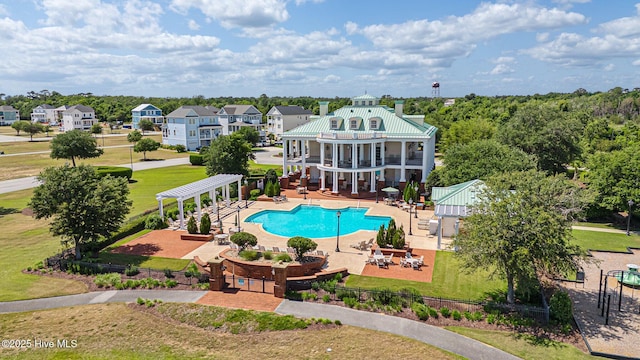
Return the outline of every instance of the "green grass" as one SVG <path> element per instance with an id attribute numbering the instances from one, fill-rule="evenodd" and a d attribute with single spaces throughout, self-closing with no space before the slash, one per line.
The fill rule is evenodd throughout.
<path id="1" fill-rule="evenodd" d="M 23 270 L 61 250 L 59 238 L 49 235 L 47 221 L 36 221 L 30 216 L 23 215 L 19 212 L 26 207 L 33 193 L 32 189 L 0 194 L 0 222 L 2 226 L 0 237 L 0 276 L 3 280 L 0 284 L 0 301 L 8 301 L 85 292 L 87 287 L 80 283 L 66 280 L 23 274 Z M 134 203 L 131 215 L 156 207 L 155 193 L 204 178 L 204 167 L 185 166 L 146 170 L 134 172 L 134 178 L 137 182 L 129 184 L 131 190 L 130 197 Z M 182 269 L 186 266 L 187 260 L 158 258 L 112 258 L 112 263 L 133 263 L 143 267 Z"/>
<path id="2" fill-rule="evenodd" d="M 141 231 L 124 238 L 109 246 L 104 249 L 106 251 L 111 250 L 127 243 L 152 231 L 154 231 L 150 229 L 145 229 Z"/>
<path id="3" fill-rule="evenodd" d="M 100 253 L 96 261 L 100 263 L 120 265 L 134 265 L 140 268 L 148 268 L 160 270 L 166 269 L 170 269 L 173 271 L 180 271 L 185 269 L 189 262 L 187 259 L 179 259 L 159 257 L 135 255 L 129 254 L 118 254 L 105 251 Z"/>
<path id="4" fill-rule="evenodd" d="M 260 170 L 264 172 L 265 172 L 270 169 L 274 169 L 279 176 L 283 175 L 282 174 L 282 166 L 280 165 L 262 164 L 258 164 L 252 161 L 250 163 L 250 171 L 253 170 Z"/>
<path id="5" fill-rule="evenodd" d="M 446 327 L 446 329 L 479 341 L 492 346 L 524 359 L 531 360 L 539 360 L 556 359 L 560 360 L 581 359 L 593 359 L 590 355 L 585 353 L 573 346 L 568 344 L 547 339 L 543 339 L 532 335 L 498 331 L 491 331 L 460 327 Z"/>
<path id="6" fill-rule="evenodd" d="M 635 247 L 640 248 L 640 236 L 636 235 L 627 236 L 626 234 L 612 233 L 583 230 L 573 230 L 572 233 L 575 239 L 574 243 L 585 249 L 597 250 L 620 251 L 627 251 L 627 247 Z"/>
<path id="7" fill-rule="evenodd" d="M 488 280 L 488 272 L 482 271 L 477 271 L 471 274 L 460 271 L 462 267 L 451 252 L 437 251 L 433 276 L 431 283 L 372 277 L 361 276 L 357 275 L 350 275 L 346 283 L 346 287 L 375 288 L 389 288 L 393 290 L 398 290 L 402 288 L 409 287 L 415 288 L 421 293 L 428 296 L 460 299 L 483 300 L 488 296 L 499 292 L 506 287 L 505 282 L 498 280 Z"/>

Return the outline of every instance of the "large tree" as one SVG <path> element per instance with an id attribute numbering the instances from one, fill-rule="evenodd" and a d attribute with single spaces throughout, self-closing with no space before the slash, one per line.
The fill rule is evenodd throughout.
<path id="1" fill-rule="evenodd" d="M 248 126 L 244 126 L 246 127 L 242 127 L 237 131 L 233 133 L 238 136 L 242 136 L 252 147 L 260 141 L 260 137 L 259 132 L 252 127 Z"/>
<path id="2" fill-rule="evenodd" d="M 208 151 L 204 155 L 206 166 L 206 171 L 208 176 L 212 176 L 218 174 L 237 174 L 248 175 L 249 160 L 256 158 L 252 152 L 252 145 L 247 142 L 241 134 L 234 134 L 227 136 L 221 136 L 212 141 Z"/>
<path id="3" fill-rule="evenodd" d="M 52 219 L 50 228 L 50 232 L 54 235 L 62 237 L 63 243 L 71 242 L 75 248 L 76 260 L 81 258 L 81 246 L 92 241 L 96 241 L 100 236 L 107 236 L 118 229 L 129 212 L 132 202 L 127 199 L 129 191 L 126 178 L 109 176 L 103 177 L 99 176 L 91 166 L 81 165 L 77 167 L 66 166 L 46 168 L 37 178 L 43 183 L 34 190 L 34 194 L 29 205 L 33 210 L 36 219 Z"/>
<path id="4" fill-rule="evenodd" d="M 138 125 L 142 131 L 142 135 L 144 135 L 145 131 L 152 131 L 155 129 L 155 125 L 154 124 L 151 120 L 147 119 L 141 119 Z"/>
<path id="5" fill-rule="evenodd" d="M 14 130 L 16 130 L 18 137 L 19 135 L 21 130 L 22 132 L 30 123 L 31 122 L 20 120 L 19 120 L 12 123 L 11 126 Z"/>
<path id="6" fill-rule="evenodd" d="M 44 131 L 44 127 L 42 124 L 35 122 L 29 122 L 23 126 L 22 130 L 30 135 L 30 141 L 33 141 L 33 135 L 40 133 Z"/>
<path id="7" fill-rule="evenodd" d="M 146 152 L 152 151 L 156 151 L 160 147 L 160 143 L 159 143 L 154 140 L 150 138 L 144 138 L 137 142 L 134 147 L 134 151 L 137 152 L 143 152 L 143 157 L 145 162 L 146 160 Z"/>
<path id="8" fill-rule="evenodd" d="M 51 150 L 50 157 L 54 159 L 70 159 L 74 167 L 76 166 L 75 158 L 85 159 L 86 158 L 93 158 L 101 156 L 104 152 L 103 150 L 98 148 L 96 140 L 89 133 L 79 130 L 72 130 L 58 135 L 52 139 L 50 146 Z"/>
<path id="9" fill-rule="evenodd" d="M 640 144 L 636 144 L 618 151 L 606 152 L 598 152 L 589 158 L 587 165 L 589 169 L 586 175 L 586 180 L 590 189 L 594 190 L 597 194 L 594 203 L 606 209 L 613 211 L 627 210 L 629 200 L 633 201 L 636 205 L 640 204 Z"/>
<path id="10" fill-rule="evenodd" d="M 533 103 L 520 107 L 514 115 L 497 133 L 497 138 L 501 143 L 519 148 L 528 154 L 535 155 L 538 162 L 538 168 L 551 174 L 564 172 L 566 166 L 580 156 L 581 149 L 579 145 L 579 139 L 583 126 L 580 120 L 550 105 Z"/>
<path id="11" fill-rule="evenodd" d="M 536 167 L 535 157 L 526 154 L 520 149 L 501 144 L 493 140 L 479 140 L 466 144 L 457 144 L 448 149 L 443 158 L 444 167 L 439 171 L 440 179 L 445 186 L 449 186 L 476 179 L 485 179 L 495 174 L 510 172 L 531 170 Z"/>
<path id="12" fill-rule="evenodd" d="M 142 134 L 140 131 L 136 130 L 135 130 L 127 134 L 127 138 L 128 142 L 135 143 L 142 139 Z"/>
<path id="13" fill-rule="evenodd" d="M 495 269 L 492 274 L 507 279 L 507 302 L 513 304 L 515 300 L 515 289 L 517 285 L 529 284 L 541 275 L 554 276 L 574 271 L 586 258 L 585 251 L 572 243 L 571 222 L 584 206 L 581 190 L 563 176 L 547 177 L 541 171 L 524 172 L 504 174 L 491 178 L 486 182 L 487 186 L 479 196 L 479 203 L 474 205 L 470 216 L 465 219 L 464 227 L 453 242 L 457 257 L 464 263 L 464 268 L 470 271 L 478 269 Z"/>

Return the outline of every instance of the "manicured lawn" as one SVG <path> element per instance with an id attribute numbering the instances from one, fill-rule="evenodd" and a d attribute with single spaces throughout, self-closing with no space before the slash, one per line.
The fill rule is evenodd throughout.
<path id="1" fill-rule="evenodd" d="M 532 360 L 539 360 L 556 359 L 560 360 L 579 359 L 593 359 L 593 357 L 583 352 L 574 346 L 559 342 L 540 338 L 530 335 L 507 332 L 482 330 L 462 327 L 446 327 L 446 329 L 477 340 L 507 352 L 523 359 Z"/>
<path id="2" fill-rule="evenodd" d="M 260 170 L 264 172 L 265 172 L 270 169 L 274 169 L 279 176 L 283 175 L 282 174 L 282 166 L 280 165 L 262 164 L 258 164 L 252 161 L 250 163 L 250 171 L 253 170 Z"/>
<path id="3" fill-rule="evenodd" d="M 125 265 L 134 265 L 143 268 L 148 268 L 160 270 L 169 269 L 173 271 L 180 271 L 185 269 L 189 262 L 189 260 L 158 257 L 126 254 L 117 254 L 105 251 L 100 253 L 97 262 L 106 264 Z"/>
<path id="4" fill-rule="evenodd" d="M 636 235 L 626 236 L 626 234 L 611 233 L 583 230 L 573 230 L 573 235 L 575 238 L 575 243 L 585 249 L 598 250 L 621 251 L 627 251 L 627 247 L 633 247 L 640 248 L 640 236 Z"/>
<path id="5" fill-rule="evenodd" d="M 50 235 L 48 231 L 48 222 L 35 220 L 30 216 L 21 215 L 20 211 L 26 207 L 33 193 L 32 189 L 0 195 L 0 222 L 2 226 L 0 237 L 0 276 L 4 280 L 0 282 L 0 301 L 6 301 L 40 297 L 46 297 L 83 292 L 87 289 L 82 283 L 24 274 L 21 271 L 54 254 L 61 249 L 60 240 Z M 130 197 L 134 202 L 133 215 L 147 209 L 156 207 L 155 193 L 206 177 L 203 167 L 182 166 L 147 170 L 135 172 L 133 177 L 139 181 L 130 184 L 131 193 Z M 179 259 L 129 259 L 130 263 L 139 262 L 141 267 L 168 268 L 182 269 L 185 265 Z"/>
<path id="6" fill-rule="evenodd" d="M 461 266 L 455 258 L 452 252 L 438 251 L 436 257 L 433 278 L 431 283 L 380 278 L 354 275 L 350 275 L 346 283 L 347 287 L 376 288 L 388 288 L 395 290 L 407 287 L 411 287 L 416 289 L 424 295 L 435 297 L 441 297 L 457 299 L 483 300 L 490 294 L 494 294 L 499 291 L 506 288 L 506 284 L 500 280 L 487 280 L 488 272 L 480 271 L 470 274 L 465 273 L 460 270 Z"/>

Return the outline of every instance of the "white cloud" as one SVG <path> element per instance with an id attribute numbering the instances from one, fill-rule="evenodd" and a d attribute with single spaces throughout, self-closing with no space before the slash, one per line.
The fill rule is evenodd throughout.
<path id="1" fill-rule="evenodd" d="M 170 7 L 175 11 L 184 14 L 191 8 L 199 9 L 202 13 L 211 19 L 219 21 L 222 26 L 226 28 L 235 28 L 239 27 L 258 28 L 271 26 L 285 21 L 289 18 L 289 14 L 286 9 L 287 0 L 172 0 Z"/>
<path id="2" fill-rule="evenodd" d="M 315 3 L 315 4 L 324 2 L 324 0 L 295 0 L 295 4 L 298 6 L 302 5 L 308 2 L 310 2 Z"/>
<path id="3" fill-rule="evenodd" d="M 200 26 L 195 20 L 191 19 L 190 21 L 189 19 L 188 25 L 189 29 L 194 30 L 199 30 L 200 28 Z"/>
<path id="4" fill-rule="evenodd" d="M 540 42 L 544 42 L 548 40 L 550 35 L 548 32 L 543 32 L 545 33 L 540 33 L 536 34 L 536 41 Z"/>
<path id="5" fill-rule="evenodd" d="M 502 64 L 513 63 L 515 62 L 515 58 L 513 57 L 499 57 L 496 59 L 492 61 L 497 64 Z"/>
<path id="6" fill-rule="evenodd" d="M 491 75 L 499 75 L 507 73 L 513 73 L 514 71 L 511 67 L 503 63 L 497 65 L 488 73 Z"/>
<path id="7" fill-rule="evenodd" d="M 609 72 L 614 71 L 616 67 L 615 64 L 611 64 L 611 63 L 603 67 L 603 70 Z"/>

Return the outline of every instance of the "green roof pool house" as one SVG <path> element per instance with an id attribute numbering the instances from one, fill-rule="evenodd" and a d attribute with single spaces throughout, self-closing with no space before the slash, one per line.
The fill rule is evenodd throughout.
<path id="1" fill-rule="evenodd" d="M 282 137 L 283 143 L 283 176 L 299 171 L 302 183 L 316 184 L 320 190 L 337 193 L 341 190 L 351 189 L 351 194 L 357 196 L 361 191 L 376 192 L 378 187 L 395 186 L 403 188 L 406 183 L 412 180 L 423 184 L 434 167 L 435 139 L 437 128 L 424 122 L 424 115 L 407 115 L 403 113 L 403 101 L 395 101 L 395 109 L 379 104 L 379 98 L 366 94 L 352 98 L 352 104 L 329 113 L 327 101 L 320 102 L 320 114 L 311 118 L 310 122 L 285 132 Z"/>
<path id="2" fill-rule="evenodd" d="M 437 219 L 431 220 L 429 228 L 432 235 L 437 234 L 438 238 L 437 249 L 441 249 L 442 237 L 452 237 L 458 234 L 460 223 L 460 219 L 466 217 L 469 213 L 469 207 L 475 204 L 478 200 L 480 191 L 485 187 L 484 182 L 478 179 L 446 187 L 432 187 L 432 199 L 435 205 L 434 215 Z"/>

